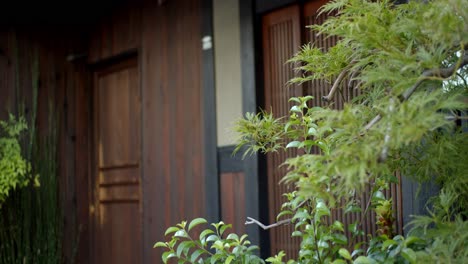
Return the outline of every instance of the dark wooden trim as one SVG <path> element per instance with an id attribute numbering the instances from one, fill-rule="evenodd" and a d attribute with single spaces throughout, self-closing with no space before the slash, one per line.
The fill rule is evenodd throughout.
<path id="1" fill-rule="evenodd" d="M 276 9 L 284 7 L 291 4 L 297 3 L 301 2 L 297 0 L 257 0 L 256 3 L 256 8 L 255 12 L 258 14 L 262 14 L 268 12 L 270 12 Z"/>
<path id="2" fill-rule="evenodd" d="M 244 166 L 242 158 L 242 152 L 240 151 L 234 155 L 233 154 L 234 150 L 236 146 L 234 145 L 230 145 L 226 146 L 218 147 L 218 169 L 220 174 L 227 173 L 237 172 L 241 172 L 244 171 Z"/>
<path id="3" fill-rule="evenodd" d="M 427 203 L 431 197 L 436 196 L 440 189 L 432 180 L 426 183 L 421 184 L 407 177 L 402 176 L 400 182 L 402 190 L 402 201 L 403 206 L 402 211 L 403 224 L 402 222 L 403 229 L 403 233 L 406 234 L 412 227 L 408 224 L 412 219 L 412 215 L 428 215 L 427 207 Z"/>
<path id="4" fill-rule="evenodd" d="M 89 194 L 90 174 L 91 169 L 90 166 L 90 150 L 91 142 L 90 137 L 91 131 L 91 114 L 92 116 L 91 87 L 92 83 L 89 69 L 84 64 L 80 64 L 76 66 L 87 78 L 77 85 L 75 93 L 76 129 L 75 168 L 76 185 L 78 233 L 77 256 L 77 263 L 90 263 L 90 254 L 91 234 L 90 225 L 89 202 L 91 198 Z"/>
<path id="5" fill-rule="evenodd" d="M 126 60 L 130 58 L 137 57 L 138 55 L 138 49 L 130 49 L 121 53 L 102 59 L 99 60 L 95 62 L 88 62 L 88 65 L 91 70 L 98 70 L 107 66 L 110 65 Z"/>
<path id="6" fill-rule="evenodd" d="M 211 48 L 202 51 L 202 96 L 201 96 L 203 111 L 205 158 L 205 185 L 206 217 L 208 221 L 215 222 L 220 220 L 220 205 L 219 184 L 217 164 L 217 142 L 216 129 L 215 80 L 214 57 L 214 50 L 212 46 Z M 213 38 L 213 13 L 212 0 L 202 0 L 202 23 L 201 28 L 202 38 L 206 36 Z"/>
<path id="7" fill-rule="evenodd" d="M 240 24 L 241 52 L 242 93 L 242 108 L 243 112 L 256 112 L 257 107 L 256 94 L 256 70 L 254 26 L 255 24 L 254 8 L 255 0 L 239 0 Z M 258 155 L 253 155 L 245 158 L 244 163 L 244 170 L 246 179 L 245 194 L 245 210 L 247 216 L 259 219 L 260 215 L 259 198 L 259 188 L 258 181 L 259 177 L 258 172 Z M 252 243 L 259 245 L 261 244 L 260 231 L 258 227 L 254 225 L 248 225 L 246 230 Z M 269 250 L 264 247 L 264 242 L 261 246 L 262 252 L 269 253 Z"/>

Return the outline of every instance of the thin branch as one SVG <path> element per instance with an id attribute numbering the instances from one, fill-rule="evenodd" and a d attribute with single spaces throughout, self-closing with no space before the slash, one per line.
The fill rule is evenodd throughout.
<path id="1" fill-rule="evenodd" d="M 352 72 L 351 73 L 349 76 L 348 87 L 351 87 L 353 83 L 355 83 L 358 81 L 355 79 L 358 74 L 360 73 L 360 69 L 357 69 Z"/>
<path id="2" fill-rule="evenodd" d="M 382 119 L 382 117 L 379 113 L 378 115 L 373 118 L 375 119 L 373 119 L 366 125 L 364 129 L 366 130 L 364 131 L 368 131 L 371 128 Z"/>
<path id="3" fill-rule="evenodd" d="M 423 81 L 430 77 L 437 77 L 445 79 L 450 77 L 459 69 L 463 67 L 468 64 L 468 54 L 464 54 L 461 60 L 461 61 L 458 62 L 449 67 L 445 68 L 441 68 L 428 70 L 424 71 L 420 78 L 412 87 L 407 90 L 402 94 L 400 99 L 401 101 L 405 101 L 409 99 L 409 98 L 419 86 Z"/>
<path id="4" fill-rule="evenodd" d="M 468 64 L 468 54 L 464 54 L 462 60 L 456 63 L 449 67 L 445 68 L 440 68 L 428 70 L 424 71 L 423 73 L 416 83 L 404 92 L 399 98 L 401 102 L 408 100 L 415 91 L 423 82 L 425 80 L 431 77 L 437 77 L 445 79 L 451 76 L 459 69 L 463 67 Z M 364 128 L 366 132 L 382 119 L 382 116 L 379 114 L 373 118 Z"/>
<path id="5" fill-rule="evenodd" d="M 332 100 L 332 98 L 338 89 L 339 86 L 346 75 L 347 71 L 347 69 L 344 69 L 338 76 L 333 85 L 328 95 L 324 96 L 322 96 L 322 100 L 328 102 Z"/>
<path id="6" fill-rule="evenodd" d="M 468 120 L 468 116 L 464 116 L 448 115 L 450 116 L 446 116 L 445 119 L 450 121 L 461 120 Z"/>
<path id="7" fill-rule="evenodd" d="M 277 222 L 273 224 L 267 225 L 267 226 L 263 224 L 257 220 L 253 218 L 249 217 L 247 217 L 247 222 L 246 220 L 245 225 L 256 224 L 260 227 L 265 230 L 267 230 L 271 228 L 276 227 L 281 225 L 290 223 L 292 220 L 292 218 L 285 219 Z"/>
<path id="8" fill-rule="evenodd" d="M 390 137 L 392 126 L 390 122 L 388 122 L 384 139 L 384 146 L 382 150 L 381 154 L 379 158 L 379 162 L 383 162 L 387 159 L 388 155 L 389 145 L 388 147 L 391 138 Z M 390 104 L 388 108 L 388 113 L 391 114 L 394 112 L 394 99 L 392 96 L 390 99 Z"/>
<path id="9" fill-rule="evenodd" d="M 331 101 L 334 95 L 338 89 L 341 83 L 346 76 L 349 71 L 349 69 L 358 61 L 356 60 L 352 60 L 341 72 L 338 76 L 333 85 L 328 95 L 324 96 L 322 96 L 322 100 L 326 101 L 327 102 Z M 354 71 L 350 74 L 354 74 L 356 72 Z"/>

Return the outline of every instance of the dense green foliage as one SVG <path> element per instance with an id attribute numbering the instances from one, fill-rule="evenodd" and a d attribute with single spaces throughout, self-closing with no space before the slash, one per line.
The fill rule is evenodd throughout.
<path id="1" fill-rule="evenodd" d="M 23 117 L 18 120 L 11 114 L 8 121 L 0 120 L 0 208 L 11 192 L 18 188 L 26 186 L 30 179 L 30 163 L 23 158 L 19 141 L 20 133 L 28 127 Z"/>
<path id="2" fill-rule="evenodd" d="M 173 235 L 171 240 L 167 242 L 157 242 L 153 247 L 162 247 L 168 250 L 162 254 L 162 259 L 165 263 L 172 258 L 176 258 L 183 263 L 226 263 L 239 264 L 250 263 L 254 264 L 259 263 L 265 262 L 253 253 L 259 248 L 256 246 L 251 246 L 246 234 L 240 237 L 233 233 L 227 234 L 226 230 L 232 226 L 220 222 L 216 224 L 211 224 L 212 228 L 207 228 L 200 232 L 198 236 L 192 237 L 190 233 L 195 233 L 192 229 L 199 225 L 206 224 L 206 220 L 202 218 L 198 218 L 193 220 L 188 224 L 184 221 L 166 230 L 165 235 Z"/>
<path id="3" fill-rule="evenodd" d="M 247 153 L 284 151 L 291 148 L 300 150 L 297 155 L 286 160 L 288 171 L 282 181 L 296 186 L 296 191 L 286 194 L 287 199 L 278 218 L 291 217 L 289 221 L 295 224 L 295 231 L 290 235 L 302 238 L 298 258 L 287 263 L 466 263 L 468 259 L 468 184 L 468 134 L 462 124 L 466 119 L 468 83 L 468 2 L 463 0 L 413 1 L 407 4 L 395 5 L 390 1 L 336 0 L 324 6 L 320 12 L 337 12 L 336 16 L 312 28 L 329 36 L 336 36 L 341 40 L 327 52 L 308 44 L 290 60 L 303 75 L 290 81 L 300 83 L 318 79 L 325 79 L 336 84 L 325 99 L 333 98 L 333 93 L 340 93 L 344 89 L 357 89 L 361 94 L 345 104 L 344 109 L 323 108 L 311 105 L 309 96 L 289 99 L 293 104 L 287 117 L 275 117 L 265 111 L 258 114 L 248 113 L 245 119 L 240 120 L 236 129 L 240 136 L 238 149 L 247 146 Z M 398 180 L 394 175 L 398 172 L 419 182 L 431 182 L 438 185 L 440 193 L 429 201 L 427 215 L 415 216 L 410 225 L 411 229 L 406 238 L 393 232 L 394 222 L 391 201 L 385 198 L 381 192 Z M 328 225 L 332 209 L 342 209 L 346 213 L 360 210 L 357 194 L 368 184 L 372 187 L 370 203 L 366 208 L 374 213 L 377 219 L 378 232 L 371 237 L 366 245 L 353 242 L 354 237 L 362 235 L 359 220 L 346 227 L 338 221 Z M 283 263 L 284 253 L 279 254 L 266 260 L 273 263 Z M 174 253 L 178 239 L 174 236 L 170 246 L 160 243 Z M 181 259 L 180 263 L 197 261 L 188 259 Z M 345 237 L 345 231 L 351 232 L 352 237 Z M 216 248 L 216 241 L 206 247 Z"/>

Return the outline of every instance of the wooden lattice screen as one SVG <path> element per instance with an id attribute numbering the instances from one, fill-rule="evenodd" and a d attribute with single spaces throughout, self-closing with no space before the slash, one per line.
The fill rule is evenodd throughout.
<path id="1" fill-rule="evenodd" d="M 287 99 L 293 96 L 310 95 L 315 96 L 311 103 L 316 106 L 324 106 L 329 104 L 321 99 L 330 92 L 331 84 L 323 80 L 318 80 L 306 83 L 301 86 L 286 85 L 287 81 L 298 74 L 294 69 L 294 65 L 285 62 L 297 52 L 303 43 L 311 43 L 315 46 L 327 50 L 337 42 L 337 38 L 324 36 L 305 28 L 305 25 L 322 24 L 330 14 L 317 15 L 317 9 L 327 1 L 323 0 L 309 2 L 303 6 L 295 5 L 278 10 L 264 15 L 262 20 L 263 34 L 264 80 L 264 106 L 266 110 L 272 111 L 275 116 L 286 116 L 291 106 Z M 278 183 L 286 173 L 286 167 L 279 167 L 287 158 L 296 154 L 292 149 L 285 153 L 278 153 L 268 154 L 266 158 L 268 183 L 269 219 L 270 223 L 276 222 L 276 216 L 285 200 L 282 194 L 294 187 Z M 289 258 L 296 257 L 300 241 L 290 236 L 293 231 L 293 225 L 284 225 L 270 230 L 270 243 L 271 253 L 275 254 L 283 249 Z M 392 185 L 390 189 L 384 194 L 388 197 L 393 197 L 393 208 L 395 213 L 397 233 L 402 233 L 402 222 L 401 189 L 399 185 Z M 342 109 L 345 102 L 358 95 L 359 91 L 347 86 L 342 88 L 341 92 L 334 95 L 332 108 Z M 334 210 L 331 221 L 338 219 L 347 225 L 364 216 L 357 213 L 344 216 L 342 210 Z M 374 234 L 376 230 L 376 221 L 375 216 L 370 212 L 361 224 L 365 234 Z M 368 201 L 370 186 L 360 196 L 363 212 Z M 364 241 L 365 237 L 361 237 L 356 242 Z"/>

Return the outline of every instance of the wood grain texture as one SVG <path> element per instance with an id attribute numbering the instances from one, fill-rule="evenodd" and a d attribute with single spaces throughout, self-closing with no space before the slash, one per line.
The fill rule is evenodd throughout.
<path id="1" fill-rule="evenodd" d="M 94 151 L 92 183 L 92 192 L 93 202 L 91 211 L 93 240 L 91 251 L 95 263 L 111 262 L 116 263 L 140 263 L 143 254 L 141 236 L 142 238 L 142 200 L 140 180 L 141 173 L 141 92 L 138 62 L 138 58 L 134 56 L 127 59 L 110 64 L 98 69 L 94 73 L 94 140 L 93 147 Z M 99 183 L 102 181 L 108 183 L 104 185 Z M 111 178 L 118 175 L 117 179 Z"/>
<path id="2" fill-rule="evenodd" d="M 245 206 L 245 174 L 242 172 L 232 172 L 230 173 L 222 173 L 220 177 L 221 209 L 221 217 L 223 221 L 228 224 L 232 224 L 232 229 L 228 230 L 229 232 L 233 232 L 237 234 L 245 234 L 245 223 L 246 219 Z"/>
<path id="3" fill-rule="evenodd" d="M 205 153 L 203 112 L 201 104 L 203 97 L 201 83 L 201 8 L 199 0 L 181 0 L 177 1 L 168 1 L 161 6 L 154 1 L 148 1 L 143 9 L 142 51 L 143 119 L 144 128 L 143 133 L 143 192 L 145 196 L 144 205 L 144 222 L 143 247 L 145 248 L 144 263 L 160 263 L 161 249 L 152 249 L 153 242 L 164 239 L 163 235 L 166 228 L 181 221 L 203 216 L 205 211 L 205 174 L 204 163 Z"/>
<path id="4" fill-rule="evenodd" d="M 271 110 L 275 117 L 282 117 L 288 115 L 292 103 L 288 102 L 289 97 L 302 96 L 302 88 L 294 85 L 288 86 L 286 85 L 289 80 L 296 76 L 294 70 L 294 65 L 285 62 L 290 58 L 299 50 L 301 42 L 300 17 L 300 13 L 299 6 L 296 5 L 272 12 L 264 16 L 262 20 L 263 26 L 264 83 L 264 89 L 265 103 L 264 107 L 267 111 Z M 295 155 L 297 151 L 289 150 L 286 153 L 282 152 L 267 154 L 268 190 L 269 222 L 272 223 L 276 222 L 276 217 L 280 211 L 281 205 L 286 201 L 282 195 L 284 193 L 292 190 L 290 186 L 277 184 L 285 174 L 287 169 L 283 166 L 279 167 L 287 158 Z M 296 255 L 295 251 L 299 246 L 299 240 L 291 238 L 290 234 L 294 231 L 292 225 L 285 225 L 277 228 L 270 229 L 270 247 L 272 254 L 277 254 L 280 250 L 284 250 L 288 257 L 292 257 Z"/>

